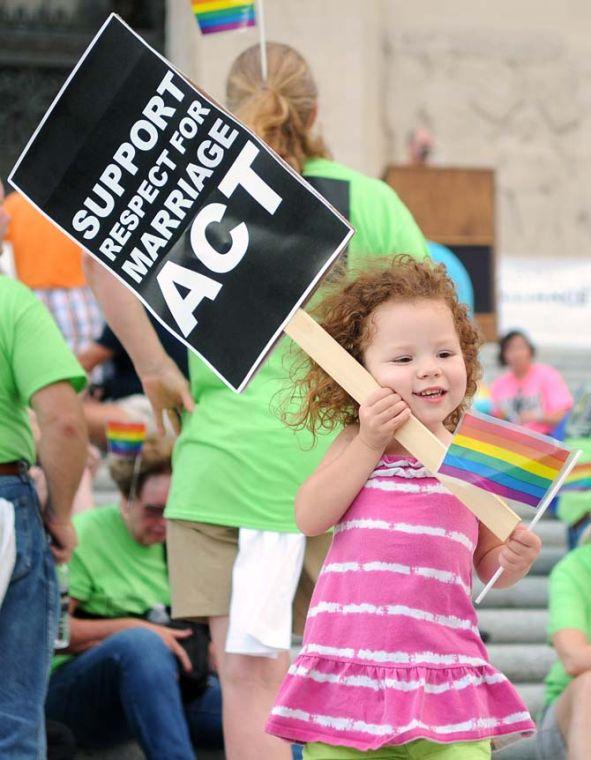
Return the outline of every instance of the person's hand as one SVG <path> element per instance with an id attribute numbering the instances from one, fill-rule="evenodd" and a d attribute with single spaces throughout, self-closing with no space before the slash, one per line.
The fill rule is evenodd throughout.
<path id="1" fill-rule="evenodd" d="M 34 465 L 29 470 L 29 475 L 32 481 L 37 494 L 42 511 L 46 510 L 49 495 L 46 476 L 41 467 Z"/>
<path id="2" fill-rule="evenodd" d="M 527 410 L 519 414 L 519 424 L 525 424 L 537 422 L 541 422 L 542 420 L 540 413 L 534 410 Z"/>
<path id="3" fill-rule="evenodd" d="M 140 378 L 145 392 L 152 406 L 158 431 L 161 435 L 165 434 L 163 415 L 165 411 L 176 434 L 180 434 L 180 418 L 183 410 L 191 412 L 194 408 L 194 404 L 187 381 L 171 358 L 167 358 L 161 365 L 149 371 L 144 372 Z"/>
<path id="4" fill-rule="evenodd" d="M 360 406 L 359 411 L 360 428 L 359 437 L 369 448 L 382 452 L 391 440 L 395 431 L 411 417 L 411 411 L 407 404 L 396 392 L 388 388 L 379 388 L 372 392 Z"/>
<path id="5" fill-rule="evenodd" d="M 534 533 L 526 528 L 523 524 L 519 524 L 515 529 L 499 553 L 499 565 L 506 571 L 516 575 L 523 576 L 528 572 L 536 558 L 540 553 L 542 544 L 540 538 Z"/>
<path id="6" fill-rule="evenodd" d="M 155 632 L 178 659 L 184 671 L 188 673 L 192 671 L 193 667 L 188 655 L 184 648 L 179 644 L 179 640 L 189 638 L 192 634 L 191 628 L 183 629 L 177 629 L 151 623 L 145 621 L 144 626 Z"/>
<path id="7" fill-rule="evenodd" d="M 44 513 L 44 520 L 46 528 L 52 539 L 50 547 L 55 559 L 56 563 L 60 564 L 69 562 L 73 552 L 78 542 L 76 532 L 72 522 L 70 518 L 60 518 L 51 513 L 51 509 Z"/>
<path id="8" fill-rule="evenodd" d="M 92 478 L 95 477 L 101 464 L 101 453 L 99 449 L 92 444 L 88 444 L 88 454 L 86 466 L 89 471 Z"/>

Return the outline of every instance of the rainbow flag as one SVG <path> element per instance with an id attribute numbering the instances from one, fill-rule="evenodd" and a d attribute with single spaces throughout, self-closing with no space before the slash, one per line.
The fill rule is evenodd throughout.
<path id="1" fill-rule="evenodd" d="M 125 423 L 112 421 L 107 423 L 106 430 L 106 436 L 109 453 L 116 456 L 135 458 L 141 451 L 146 435 L 146 426 L 142 423 Z"/>
<path id="2" fill-rule="evenodd" d="M 560 493 L 564 492 L 581 491 L 591 490 L 591 462 L 587 462 L 585 463 L 577 464 L 568 476 L 560 490 Z"/>
<path id="3" fill-rule="evenodd" d="M 192 0 L 192 9 L 202 33 L 209 34 L 254 26 L 256 21 L 254 0 Z"/>
<path id="4" fill-rule="evenodd" d="M 550 437 L 540 435 L 529 430 L 473 411 L 465 414 L 460 422 L 440 468 L 439 472 L 468 482 L 502 497 L 537 507 L 569 461 L 572 452 Z"/>

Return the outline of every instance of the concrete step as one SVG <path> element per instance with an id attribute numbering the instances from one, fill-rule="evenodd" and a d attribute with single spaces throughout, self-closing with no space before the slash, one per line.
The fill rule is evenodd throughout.
<path id="1" fill-rule="evenodd" d="M 94 490 L 93 493 L 95 506 L 99 507 L 107 505 L 117 504 L 119 500 L 119 491 L 98 491 Z"/>
<path id="2" fill-rule="evenodd" d="M 535 527 L 535 531 L 541 539 L 544 546 L 562 547 L 566 552 L 566 528 L 564 524 L 557 520 L 541 520 Z"/>
<path id="3" fill-rule="evenodd" d="M 534 683 L 541 684 L 556 659 L 556 654 L 554 649 L 548 645 L 536 644 L 525 645 L 521 644 L 494 644 L 487 647 L 491 663 L 502 672 L 514 683 Z"/>
<path id="4" fill-rule="evenodd" d="M 508 503 L 512 510 L 527 524 L 532 520 L 536 513 L 536 512 L 531 506 L 517 502 L 512 500 L 508 500 Z M 541 521 L 548 521 L 546 520 L 554 521 L 556 520 L 555 516 L 550 512 L 547 509 L 542 516 Z"/>
<path id="5" fill-rule="evenodd" d="M 535 561 L 530 571 L 529 575 L 547 576 L 553 568 L 566 554 L 566 547 L 547 545 L 542 547 L 540 554 Z"/>
<path id="6" fill-rule="evenodd" d="M 536 745 L 535 738 L 523 739 L 509 745 L 501 750 L 494 751 L 492 757 L 496 760 L 537 760 L 538 756 L 536 750 Z"/>
<path id="7" fill-rule="evenodd" d="M 128 742 L 108 749 L 96 750 L 79 750 L 76 755 L 76 760 L 145 760 L 145 756 L 139 745 L 134 742 Z M 199 749 L 198 756 L 200 760 L 225 760 L 225 753 L 222 751 L 218 751 Z"/>
<path id="8" fill-rule="evenodd" d="M 507 644 L 516 643 L 530 644 L 535 643 L 544 644 L 547 640 L 546 632 L 548 620 L 547 610 L 543 609 L 487 609 L 477 610 L 478 622 L 480 630 L 488 635 L 487 644 Z"/>
<path id="9" fill-rule="evenodd" d="M 93 489 L 95 492 L 110 491 L 116 490 L 116 486 L 109 473 L 107 464 L 106 463 L 106 459 L 103 459 L 98 469 L 93 481 Z"/>
<path id="10" fill-rule="evenodd" d="M 545 700 L 545 687 L 543 683 L 513 683 L 527 707 L 534 720 L 537 720 L 543 708 Z"/>
<path id="11" fill-rule="evenodd" d="M 548 596 L 547 588 L 548 584 L 545 576 L 533 576 L 524 577 L 514 587 L 503 589 L 494 589 L 490 590 L 478 609 L 495 608 L 547 608 Z M 479 582 L 474 588 L 474 595 L 478 594 L 482 586 Z"/>

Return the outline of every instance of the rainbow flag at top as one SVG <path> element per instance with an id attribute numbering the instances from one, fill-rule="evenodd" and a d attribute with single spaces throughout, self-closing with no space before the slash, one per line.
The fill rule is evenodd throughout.
<path id="1" fill-rule="evenodd" d="M 581 491 L 591 490 L 591 462 L 587 462 L 575 465 L 573 469 L 566 479 L 560 490 L 560 493 L 564 492 Z"/>
<path id="2" fill-rule="evenodd" d="M 192 0 L 192 9 L 202 33 L 209 34 L 254 26 L 256 21 L 254 0 Z"/>
<path id="3" fill-rule="evenodd" d="M 109 453 L 117 456 L 133 458 L 140 454 L 146 435 L 146 426 L 142 423 L 125 423 L 112 421 L 107 423 L 106 428 L 106 435 L 108 450 Z"/>
<path id="4" fill-rule="evenodd" d="M 465 414 L 460 422 L 440 468 L 439 472 L 462 480 L 506 498 L 537 507 L 569 462 L 572 452 L 553 439 L 518 426 L 471 410 Z"/>

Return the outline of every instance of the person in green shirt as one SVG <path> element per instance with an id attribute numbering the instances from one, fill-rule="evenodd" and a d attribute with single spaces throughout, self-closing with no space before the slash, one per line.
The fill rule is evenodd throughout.
<path id="1" fill-rule="evenodd" d="M 546 704 L 537 735 L 538 750 L 542 760 L 560 760 L 568 756 L 569 760 L 586 760 L 590 757 L 591 739 L 591 542 L 572 551 L 555 566 L 550 576 L 549 589 L 549 621 L 548 634 L 559 658 L 546 678 Z"/>
<path id="2" fill-rule="evenodd" d="M 2 681 L 0 692 L 0 758 L 36 758 L 45 756 L 45 734 L 43 722 L 43 708 L 53 644 L 57 631 L 59 601 L 55 565 L 69 559 L 77 541 L 70 516 L 74 496 L 80 480 L 86 458 L 87 439 L 81 404 L 76 394 L 86 384 L 86 377 L 44 305 L 22 284 L 0 274 L 0 670 Z M 28 469 L 38 458 L 46 474 L 50 507 L 42 512 Z M 29 420 L 30 407 L 35 413 L 40 436 L 36 447 Z"/>
<path id="3" fill-rule="evenodd" d="M 559 496 L 556 513 L 559 519 L 567 525 L 567 538 L 569 550 L 575 548 L 591 523 L 591 488 L 580 490 L 566 491 Z M 578 461 L 576 466 L 591 465 L 591 436 L 587 435 L 583 437 L 576 437 L 566 436 L 565 443 L 573 450 L 581 449 L 582 454 Z"/>
<path id="4" fill-rule="evenodd" d="M 221 696 L 218 678 L 209 671 L 209 640 L 205 631 L 170 627 L 164 624 L 170 597 L 164 541 L 165 531 L 164 509 L 170 485 L 172 443 L 167 439 L 147 437 L 136 475 L 134 459 L 114 458 L 109 469 L 120 491 L 119 503 L 78 514 L 74 520 L 80 541 L 69 564 L 70 616 L 70 637 L 69 654 L 55 656 L 46 705 L 46 716 L 69 727 L 81 747 L 101 748 L 132 738 L 138 741 L 148 759 L 193 760 L 195 747 L 222 748 Z M 193 662 L 182 644 L 193 635 L 192 651 L 199 653 Z M 187 693 L 185 681 L 179 681 L 179 673 L 192 673 L 191 693 Z M 137 496 L 127 498 L 133 489 Z"/>
<path id="5" fill-rule="evenodd" d="M 279 740 L 264 733 L 264 723 L 289 663 L 288 644 L 268 656 L 226 650 L 233 574 L 241 530 L 298 537 L 292 508 L 297 488 L 316 467 L 336 433 L 313 440 L 305 431 L 296 432 L 284 426 L 272 408 L 287 379 L 291 344 L 284 336 L 245 391 L 238 395 L 229 390 L 199 358 L 190 354 L 190 391 L 165 356 L 133 295 L 117 285 L 106 270 L 88 261 L 89 280 L 104 309 L 106 317 L 130 355 L 159 418 L 164 410 L 183 413 L 182 430 L 173 455 L 173 481 L 166 511 L 174 614 L 208 619 L 219 659 L 224 705 L 225 746 L 228 760 L 288 760 L 291 751 Z M 354 266 L 369 255 L 407 253 L 421 258 L 427 256 L 425 241 L 407 208 L 389 186 L 331 160 L 323 140 L 313 132 L 318 106 L 317 88 L 304 57 L 285 44 L 267 43 L 268 80 L 262 82 L 259 46 L 248 49 L 233 62 L 227 82 L 227 100 L 230 110 L 316 188 L 349 219 L 356 232 L 344 257 L 348 266 Z M 268 608 L 280 598 L 291 598 L 296 590 L 289 584 L 275 589 L 277 573 L 268 571 L 265 588 L 255 590 L 255 598 L 270 593 Z M 328 542 L 323 535 L 309 542 L 310 576 L 317 572 Z M 304 573 L 308 594 L 312 584 Z"/>

